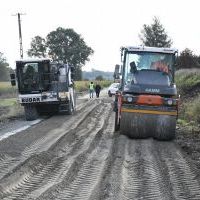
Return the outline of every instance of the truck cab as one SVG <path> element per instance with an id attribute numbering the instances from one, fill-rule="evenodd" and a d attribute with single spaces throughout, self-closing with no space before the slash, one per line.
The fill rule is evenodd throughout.
<path id="1" fill-rule="evenodd" d="M 22 106 L 24 106 L 25 114 L 27 120 L 32 120 L 36 119 L 39 113 L 44 112 L 50 112 L 53 110 L 57 110 L 60 112 L 65 112 L 69 114 L 72 114 L 76 107 L 75 100 L 75 92 L 73 80 L 73 67 L 67 64 L 53 62 L 49 59 L 32 59 L 28 60 L 20 60 L 16 61 L 16 78 L 18 87 L 19 97 L 19 101 Z M 13 80 L 10 81 L 13 82 Z"/>
<path id="2" fill-rule="evenodd" d="M 142 47 L 127 47 L 122 50 L 123 52 L 122 85 L 124 93 L 137 93 L 135 94 L 145 93 L 165 95 L 176 95 L 177 91 L 174 82 L 174 70 L 175 56 L 177 52 L 177 49 L 164 48 Z"/>

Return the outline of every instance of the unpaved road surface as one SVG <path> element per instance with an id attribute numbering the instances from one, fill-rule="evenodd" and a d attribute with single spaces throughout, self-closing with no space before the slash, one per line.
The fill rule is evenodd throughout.
<path id="1" fill-rule="evenodd" d="M 57 115 L 52 117 L 32 126 L 28 129 L 0 141 L 0 199 L 5 200 L 17 199 L 32 200 L 30 199 L 47 200 L 56 199 L 71 200 L 75 199 L 86 200 L 110 199 L 114 200 L 139 199 L 165 200 L 178 199 L 189 199 L 200 200 L 200 172 L 178 145 L 173 142 L 160 142 L 152 139 L 138 140 L 133 140 L 114 132 L 114 113 L 112 112 L 111 99 L 103 97 L 99 99 L 84 100 L 78 107 L 77 111 L 73 116 Z"/>

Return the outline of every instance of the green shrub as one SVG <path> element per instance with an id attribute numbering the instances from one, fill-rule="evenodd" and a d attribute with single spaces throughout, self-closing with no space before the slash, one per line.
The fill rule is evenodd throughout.
<path id="1" fill-rule="evenodd" d="M 184 94 L 188 92 L 194 88 L 196 87 L 200 87 L 200 69 L 183 69 L 178 71 L 177 71 L 175 75 L 175 80 L 178 90 L 178 91 L 180 94 Z"/>
<path id="2" fill-rule="evenodd" d="M 181 104 L 179 114 L 179 119 L 191 125 L 198 124 L 200 123 L 200 96 L 198 96 L 198 92 L 200 91 L 200 69 L 196 69 L 192 68 L 194 69 L 186 69 L 178 70 L 175 74 L 175 79 L 179 95 L 180 93 L 181 95 Z"/>
<path id="3" fill-rule="evenodd" d="M 191 102 L 184 105 L 183 116 L 188 122 L 194 121 L 195 123 L 199 124 L 200 122 L 200 96 L 199 96 L 196 98 Z"/>

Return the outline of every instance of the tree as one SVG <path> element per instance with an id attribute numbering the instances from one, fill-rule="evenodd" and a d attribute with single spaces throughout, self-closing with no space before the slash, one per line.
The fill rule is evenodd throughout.
<path id="1" fill-rule="evenodd" d="M 28 52 L 28 56 L 33 57 L 46 57 L 46 43 L 45 39 L 39 36 L 35 36 L 32 40 L 31 43 L 31 47 L 28 51 L 27 54 Z"/>
<path id="2" fill-rule="evenodd" d="M 0 52 L 0 81 L 7 81 L 9 80 L 9 76 L 10 68 L 7 66 L 9 66 L 7 62 L 5 57 L 4 57 L 3 53 Z"/>
<path id="3" fill-rule="evenodd" d="M 87 46 L 83 38 L 72 29 L 65 29 L 61 27 L 60 27 L 56 29 L 57 30 L 51 32 L 47 35 L 46 40 L 42 40 L 41 37 L 37 40 L 33 40 L 31 44 L 31 47 L 28 52 L 30 52 L 29 55 L 39 57 L 43 52 L 45 56 L 47 50 L 47 53 L 54 61 L 60 61 L 58 62 L 68 63 L 74 66 L 75 68 L 75 80 L 80 80 L 82 76 L 82 66 L 86 63 L 84 62 L 89 61 L 89 56 L 94 52 L 91 47 Z M 39 55 L 37 55 L 37 49 L 41 50 L 41 49 L 45 51 L 40 51 Z M 40 46 L 46 48 L 39 48 Z M 36 44 L 35 47 L 33 44 Z"/>
<path id="4" fill-rule="evenodd" d="M 95 79 L 95 80 L 100 81 L 104 80 L 104 79 L 102 75 L 98 75 Z"/>
<path id="5" fill-rule="evenodd" d="M 153 18 L 153 23 L 150 25 L 143 24 L 143 29 L 141 30 L 141 34 L 139 36 L 140 40 L 141 40 L 143 45 L 147 46 L 158 47 L 171 47 L 172 43 L 171 39 L 170 39 L 165 31 L 164 27 L 163 26 L 160 22 L 160 20 L 156 17 Z"/>
<path id="6" fill-rule="evenodd" d="M 177 69 L 188 68 L 196 68 L 200 67 L 199 57 L 194 54 L 193 53 L 190 49 L 187 48 L 181 52 L 179 57 L 177 59 Z"/>

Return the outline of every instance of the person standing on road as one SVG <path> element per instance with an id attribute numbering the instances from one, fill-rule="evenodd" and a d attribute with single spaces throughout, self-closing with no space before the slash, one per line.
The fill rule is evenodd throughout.
<path id="1" fill-rule="evenodd" d="M 89 86 L 89 92 L 90 98 L 93 98 L 94 89 L 94 85 L 92 81 Z"/>
<path id="2" fill-rule="evenodd" d="M 99 95 L 101 90 L 101 86 L 97 83 L 95 87 L 96 97 L 99 98 Z"/>

